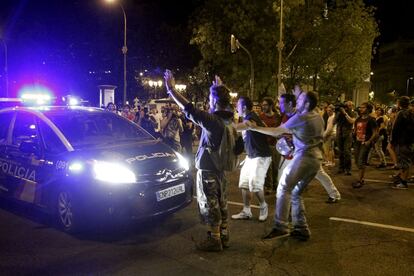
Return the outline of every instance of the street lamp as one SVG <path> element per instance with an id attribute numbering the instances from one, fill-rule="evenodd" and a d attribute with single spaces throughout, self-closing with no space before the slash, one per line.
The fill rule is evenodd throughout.
<path id="1" fill-rule="evenodd" d="M 154 88 L 154 98 L 157 98 L 158 94 L 157 96 L 157 88 L 158 88 L 162 87 L 163 83 L 161 80 L 155 81 L 157 80 L 150 80 L 149 79 L 148 84 L 151 88 Z"/>
<path id="2" fill-rule="evenodd" d="M 413 80 L 414 78 L 413 77 L 409 77 L 406 82 L 406 95 L 409 96 L 409 92 L 408 94 L 409 90 L 409 86 L 410 80 Z"/>
<path id="3" fill-rule="evenodd" d="M 124 9 L 122 4 L 116 0 L 104 0 L 108 3 L 111 4 L 118 3 L 123 13 L 124 21 L 124 43 L 122 48 L 122 52 L 124 57 L 124 66 L 123 70 L 124 74 L 124 78 L 123 97 L 123 101 L 124 105 L 126 102 L 127 80 L 127 20 L 126 13 Z"/>
<path id="4" fill-rule="evenodd" d="M 254 68 L 252 56 L 248 50 L 240 43 L 232 33 L 231 38 L 231 53 L 234 53 L 238 50 L 236 49 L 242 48 L 248 55 L 250 62 L 250 72 L 251 70 L 250 77 L 250 97 L 253 101 L 254 93 Z"/>
<path id="5" fill-rule="evenodd" d="M 6 99 L 9 95 L 9 91 L 8 90 L 9 86 L 8 81 L 8 56 L 7 45 L 4 38 L 0 38 L 4 47 L 4 69 L 5 83 Z"/>

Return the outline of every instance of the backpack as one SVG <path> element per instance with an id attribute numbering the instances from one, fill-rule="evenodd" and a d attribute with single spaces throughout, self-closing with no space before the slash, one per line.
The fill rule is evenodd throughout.
<path id="1" fill-rule="evenodd" d="M 210 155 L 214 164 L 219 171 L 227 171 L 231 172 L 237 169 L 240 163 L 238 156 L 243 152 L 244 148 L 242 137 L 238 135 L 236 130 L 230 121 L 223 120 L 224 125 L 224 129 L 219 148 L 215 151 L 209 150 Z"/>

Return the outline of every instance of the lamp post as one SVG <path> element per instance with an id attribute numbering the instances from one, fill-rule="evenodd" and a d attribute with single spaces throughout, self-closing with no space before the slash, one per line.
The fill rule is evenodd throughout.
<path id="1" fill-rule="evenodd" d="M 406 82 L 406 95 L 409 96 L 409 86 L 410 80 L 413 80 L 414 78 L 413 77 L 409 77 Z"/>
<path id="2" fill-rule="evenodd" d="M 9 97 L 9 93 L 8 88 L 9 90 L 8 77 L 8 56 L 7 45 L 4 39 L 5 38 L 0 38 L 4 47 L 4 68 L 5 84 L 6 98 Z"/>
<path id="3" fill-rule="evenodd" d="M 119 5 L 123 13 L 124 23 L 124 41 L 122 49 L 123 57 L 123 80 L 124 84 L 123 89 L 123 101 L 124 105 L 126 103 L 127 85 L 127 37 L 127 19 L 125 10 L 121 2 L 117 2 L 117 0 L 105 0 L 106 2 L 111 4 L 116 3 Z"/>
<path id="4" fill-rule="evenodd" d="M 254 66 L 252 56 L 250 52 L 240 43 L 232 33 L 231 38 L 231 53 L 234 53 L 238 50 L 236 49 L 242 48 L 248 55 L 250 62 L 250 97 L 253 101 L 254 93 Z"/>
<path id="5" fill-rule="evenodd" d="M 280 11 L 279 38 L 279 42 L 277 43 L 278 55 L 279 55 L 278 64 L 277 84 L 278 94 L 281 85 L 281 81 L 282 63 L 282 51 L 284 46 L 283 37 L 283 0 L 281 0 Z"/>

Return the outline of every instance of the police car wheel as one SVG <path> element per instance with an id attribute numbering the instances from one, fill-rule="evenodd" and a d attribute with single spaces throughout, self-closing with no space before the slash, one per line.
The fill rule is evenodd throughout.
<path id="1" fill-rule="evenodd" d="M 66 232 L 73 233 L 80 230 L 79 219 L 79 214 L 77 211 L 76 200 L 73 195 L 71 191 L 67 189 L 62 189 L 57 193 L 57 197 L 56 208 L 57 208 L 56 213 L 59 226 Z"/>

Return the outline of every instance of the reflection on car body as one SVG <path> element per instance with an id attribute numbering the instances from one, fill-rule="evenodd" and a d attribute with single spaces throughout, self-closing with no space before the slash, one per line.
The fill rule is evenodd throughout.
<path id="1" fill-rule="evenodd" d="M 74 232 L 92 217 L 109 218 L 117 217 L 142 218 L 175 211 L 188 205 L 192 199 L 192 179 L 188 171 L 188 165 L 183 157 L 133 123 L 115 114 L 96 108 L 74 107 L 55 107 L 36 109 L 17 107 L 0 110 L 0 194 L 36 205 L 56 216 L 58 222 L 65 231 Z"/>

